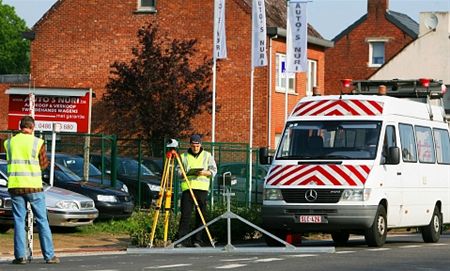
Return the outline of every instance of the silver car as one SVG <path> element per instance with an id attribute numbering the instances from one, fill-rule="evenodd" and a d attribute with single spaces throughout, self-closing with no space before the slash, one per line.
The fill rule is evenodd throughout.
<path id="1" fill-rule="evenodd" d="M 44 185 L 44 187 L 49 224 L 52 226 L 69 227 L 74 227 L 92 224 L 94 220 L 98 217 L 98 211 L 95 207 L 94 201 L 92 199 L 80 194 L 64 189 L 56 187 L 52 187 Z M 6 168 L 7 164 L 5 160 L 0 160 L 0 191 L 7 191 L 7 181 Z"/>

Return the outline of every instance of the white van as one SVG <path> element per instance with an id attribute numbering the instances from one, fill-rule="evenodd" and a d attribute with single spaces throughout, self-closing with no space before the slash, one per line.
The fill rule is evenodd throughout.
<path id="1" fill-rule="evenodd" d="M 409 100 L 379 95 L 343 95 L 307 97 L 300 100 L 289 117 L 281 140 L 266 178 L 262 211 L 263 227 L 283 239 L 290 233 L 329 232 L 336 244 L 346 244 L 350 234 L 363 234 L 369 246 L 381 247 L 386 241 L 387 230 L 394 228 L 420 228 L 424 242 L 435 242 L 439 240 L 443 224 L 450 223 L 450 149 L 449 128 L 441 107 Z M 268 245 L 275 245 L 276 241 L 267 237 Z"/>

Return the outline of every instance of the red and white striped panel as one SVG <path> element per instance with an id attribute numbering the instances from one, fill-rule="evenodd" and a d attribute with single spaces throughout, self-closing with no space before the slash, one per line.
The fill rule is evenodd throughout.
<path id="1" fill-rule="evenodd" d="M 324 100 L 304 102 L 298 104 L 291 115 L 296 116 L 344 116 L 348 115 L 361 116 L 368 115 L 370 116 L 381 115 L 383 111 L 383 102 L 379 102 L 370 100 L 361 100 L 352 99 L 348 100 Z"/>
<path id="2" fill-rule="evenodd" d="M 366 181 L 371 169 L 371 166 L 365 165 L 341 165 L 333 164 L 319 165 L 313 164 L 315 165 L 278 165 L 272 166 L 266 180 L 266 185 L 277 186 L 285 185 L 288 186 L 316 185 L 339 186 L 362 186 Z"/>

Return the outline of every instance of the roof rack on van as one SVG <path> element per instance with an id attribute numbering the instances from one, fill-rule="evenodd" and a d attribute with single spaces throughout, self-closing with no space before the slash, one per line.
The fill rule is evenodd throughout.
<path id="1" fill-rule="evenodd" d="M 352 82 L 354 88 L 351 94 L 364 94 L 383 95 L 379 93 L 380 86 L 384 86 L 386 91 L 384 95 L 402 98 L 421 98 L 438 99 L 442 98 L 446 90 L 445 86 L 441 80 L 428 79 L 406 80 L 394 79 L 392 80 L 358 80 Z"/>

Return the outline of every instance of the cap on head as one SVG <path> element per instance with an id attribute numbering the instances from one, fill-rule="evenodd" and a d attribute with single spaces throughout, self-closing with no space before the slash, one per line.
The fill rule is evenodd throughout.
<path id="1" fill-rule="evenodd" d="M 203 143 L 202 142 L 201 136 L 197 134 L 195 134 L 191 136 L 190 139 L 190 143 L 199 144 Z"/>

